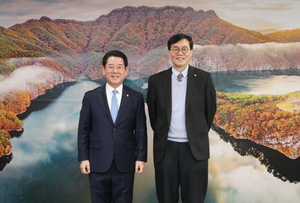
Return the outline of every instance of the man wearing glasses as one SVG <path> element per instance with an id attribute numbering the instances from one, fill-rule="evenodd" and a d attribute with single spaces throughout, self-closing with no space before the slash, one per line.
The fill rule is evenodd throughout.
<path id="1" fill-rule="evenodd" d="M 193 52 L 193 42 L 190 36 L 183 34 L 176 34 L 169 39 L 168 44 L 168 53 L 172 63 L 172 67 L 154 75 L 149 78 L 147 101 L 151 125 L 154 132 L 154 158 L 156 189 L 158 199 L 160 203 L 173 203 L 178 202 L 179 196 L 179 186 L 180 188 L 182 202 L 193 203 L 203 203 L 206 196 L 208 177 L 209 142 L 208 133 L 213 121 L 214 116 L 216 109 L 216 98 L 214 86 L 209 73 L 189 65 Z"/>

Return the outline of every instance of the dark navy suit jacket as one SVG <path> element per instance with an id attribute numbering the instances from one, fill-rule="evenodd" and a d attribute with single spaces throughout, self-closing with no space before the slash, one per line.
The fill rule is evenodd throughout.
<path id="1" fill-rule="evenodd" d="M 135 172 L 135 161 L 147 161 L 147 137 L 146 120 L 144 106 L 144 102 L 142 94 L 130 88 L 123 85 L 123 90 L 121 102 L 115 124 L 113 122 L 109 108 L 106 94 L 105 85 L 104 85 L 93 90 L 86 92 L 82 102 L 82 108 L 80 114 L 78 133 L 78 161 L 90 160 L 91 172 L 106 172 L 110 167 L 114 158 L 118 170 L 122 172 Z"/>

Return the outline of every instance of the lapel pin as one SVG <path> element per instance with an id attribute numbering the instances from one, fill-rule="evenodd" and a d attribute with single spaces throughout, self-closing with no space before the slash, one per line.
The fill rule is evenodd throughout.
<path id="1" fill-rule="evenodd" d="M 129 97 L 128 93 L 126 96 Z"/>
<path id="2" fill-rule="evenodd" d="M 194 74 L 195 77 L 198 75 Z"/>

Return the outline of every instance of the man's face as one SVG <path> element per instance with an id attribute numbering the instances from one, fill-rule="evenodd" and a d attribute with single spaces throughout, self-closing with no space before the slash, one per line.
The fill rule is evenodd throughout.
<path id="1" fill-rule="evenodd" d="M 193 50 L 190 50 L 190 45 L 188 40 L 187 39 L 183 39 L 179 41 L 178 42 L 171 45 L 171 50 L 167 51 L 169 52 L 169 56 L 173 64 L 174 68 L 180 72 L 186 68 L 189 63 L 191 57 L 193 52 Z"/>
<path id="2" fill-rule="evenodd" d="M 125 67 L 123 59 L 120 57 L 112 56 L 107 59 L 107 63 L 105 67 L 103 65 L 102 67 L 103 75 L 105 75 L 106 79 L 108 84 L 114 88 L 116 88 L 122 84 L 124 80 L 128 73 L 128 67 Z"/>

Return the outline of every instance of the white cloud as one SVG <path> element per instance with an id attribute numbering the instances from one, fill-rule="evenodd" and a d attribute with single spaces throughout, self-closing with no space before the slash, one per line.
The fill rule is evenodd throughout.
<path id="1" fill-rule="evenodd" d="M 55 79 L 57 78 L 53 75 L 60 74 L 57 70 L 37 65 L 34 65 L 30 66 L 24 66 L 19 68 L 12 72 L 10 76 L 0 80 L 0 86 L 6 88 L 1 88 L 0 91 L 0 95 L 8 93 L 15 90 L 28 91 L 31 89 L 31 85 L 39 84 L 41 85 L 45 85 L 50 81 Z"/>
<path id="2" fill-rule="evenodd" d="M 283 181 L 275 177 L 266 170 L 265 166 L 262 166 L 257 159 L 250 156 L 242 156 L 233 150 L 231 145 L 222 141 L 214 131 L 210 131 L 211 156 L 210 160 L 209 183 L 210 187 L 218 202 L 222 203 L 233 202 L 253 203 L 254 202 L 275 202 L 296 203 L 300 198 L 300 185 Z"/>
<path id="3" fill-rule="evenodd" d="M 79 116 L 79 112 L 81 107 L 81 100 L 83 97 L 84 93 L 92 88 L 99 86 L 97 83 L 89 81 L 83 81 L 64 90 L 63 94 L 52 103 L 47 106 L 47 108 L 32 112 L 29 117 L 23 120 L 25 129 L 21 139 L 15 138 L 11 139 L 14 157 L 13 160 L 13 170 L 25 168 L 29 165 L 39 164 L 43 162 L 51 162 L 51 156 L 63 151 L 67 151 L 72 153 L 76 152 L 77 133 Z"/>
<path id="4" fill-rule="evenodd" d="M 270 52 L 274 52 L 275 53 L 279 51 L 282 51 L 290 53 L 298 53 L 300 50 L 300 42 L 292 43 L 276 43 L 272 42 L 270 43 L 250 44 L 240 44 L 232 45 L 234 44 L 222 45 L 207 45 L 203 46 L 199 45 L 194 45 L 194 51 L 197 52 L 198 50 L 207 49 L 217 49 L 221 52 L 225 52 L 229 50 L 232 52 L 238 52 L 241 48 L 246 51 L 251 52 L 255 52 L 259 51 L 263 54 L 267 54 L 266 53 L 270 54 Z"/>

